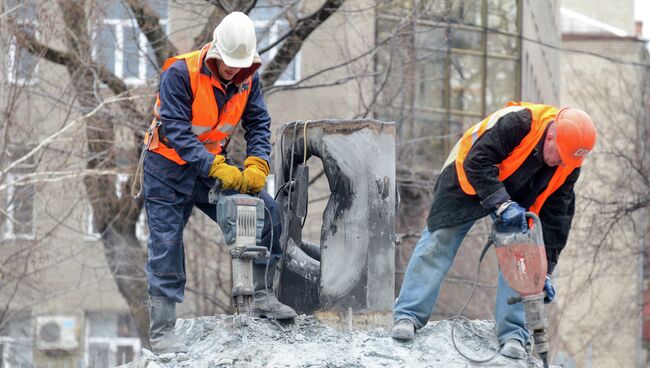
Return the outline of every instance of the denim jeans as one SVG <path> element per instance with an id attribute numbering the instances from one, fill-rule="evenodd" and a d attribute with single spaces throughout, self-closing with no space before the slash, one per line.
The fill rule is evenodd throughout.
<path id="1" fill-rule="evenodd" d="M 194 207 L 198 208 L 216 222 L 216 205 L 208 202 L 208 193 L 210 189 L 201 179 L 197 179 L 191 195 L 187 195 L 177 191 L 159 179 L 145 171 L 144 176 L 144 201 L 150 233 L 148 241 L 148 257 L 145 269 L 148 283 L 148 294 L 156 296 L 164 296 L 179 303 L 184 300 L 184 288 L 186 280 L 183 235 L 184 228 Z M 254 260 L 259 264 L 271 263 L 280 258 L 282 252 L 279 241 L 282 230 L 279 208 L 273 198 L 263 190 L 259 195 L 269 212 L 265 212 L 265 218 L 260 245 L 272 250 L 270 260 Z M 234 195 L 236 191 L 225 191 L 224 195 Z"/>
<path id="2" fill-rule="evenodd" d="M 394 312 L 394 320 L 408 319 L 412 321 L 418 329 L 426 325 L 432 313 L 438 297 L 442 283 L 453 262 L 462 241 L 473 225 L 474 221 L 454 227 L 439 229 L 431 233 L 426 227 L 416 245 L 408 265 L 399 295 L 395 303 Z M 495 318 L 499 342 L 503 344 L 509 339 L 515 338 L 525 344 L 529 337 L 529 333 L 525 326 L 525 312 L 522 304 L 507 305 L 507 299 L 511 296 L 517 296 L 516 292 L 512 290 L 499 271 Z"/>

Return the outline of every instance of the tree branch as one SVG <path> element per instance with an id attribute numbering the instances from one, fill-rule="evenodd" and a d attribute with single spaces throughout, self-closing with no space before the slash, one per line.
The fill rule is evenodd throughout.
<path id="1" fill-rule="evenodd" d="M 258 50 L 258 54 L 263 54 L 274 48 L 276 46 L 284 41 L 288 37 L 293 34 L 297 27 L 304 22 L 310 19 L 311 15 L 306 17 L 298 19 L 285 34 L 279 37 L 273 42 L 263 48 Z M 284 11 L 280 13 L 271 19 L 270 19 L 265 31 L 266 31 L 279 19 L 284 16 L 286 18 L 287 11 L 296 5 L 300 0 L 295 0 L 284 7 Z"/>
<path id="2" fill-rule="evenodd" d="M 257 3 L 257 0 L 250 1 L 244 0 L 240 0 L 231 6 L 227 6 L 222 3 L 222 1 L 207 1 L 215 7 L 208 16 L 203 28 L 194 39 L 193 44 L 193 49 L 197 49 L 201 47 L 206 43 L 211 41 L 214 29 L 225 15 L 233 11 L 240 11 L 247 14 L 254 8 Z"/>
<path id="3" fill-rule="evenodd" d="M 10 21 L 12 33 L 15 36 L 17 45 L 26 49 L 31 53 L 40 57 L 48 61 L 74 69 L 79 69 L 86 68 L 93 71 L 100 81 L 106 85 L 115 95 L 119 95 L 128 94 L 129 88 L 125 82 L 119 78 L 104 65 L 96 63 L 85 64 L 75 58 L 69 53 L 57 50 L 41 43 L 33 36 L 23 30 L 13 22 Z M 143 121 L 148 118 L 129 98 L 120 100 L 120 106 L 134 115 L 136 119 Z"/>
<path id="4" fill-rule="evenodd" d="M 343 67 L 374 53 L 379 49 L 382 45 L 390 40 L 390 38 L 386 38 L 385 40 L 376 43 L 376 45 L 360 54 L 350 59 L 342 61 L 341 63 L 324 68 L 313 73 L 290 85 L 284 86 L 276 86 L 270 85 L 262 90 L 267 94 L 271 94 L 277 92 L 281 90 L 290 89 L 296 89 L 299 87 L 303 87 L 302 84 L 307 81 L 313 79 L 330 71 Z M 303 88 L 313 88 L 313 84 L 305 87 Z"/>
<path id="5" fill-rule="evenodd" d="M 326 0 L 322 6 L 310 16 L 305 18 L 300 23 L 288 37 L 280 48 L 272 61 L 266 65 L 261 77 L 263 85 L 270 86 L 274 84 L 299 51 L 303 43 L 312 32 L 340 8 L 345 0 Z"/>
<path id="6" fill-rule="evenodd" d="M 37 41 L 35 37 L 24 30 L 12 20 L 8 20 L 8 26 L 10 31 L 15 38 L 17 46 L 25 48 L 31 53 L 52 62 L 62 65 L 74 65 L 75 63 L 70 54 L 51 48 Z"/>
<path id="7" fill-rule="evenodd" d="M 17 10 L 23 5 L 21 4 L 15 6 L 14 7 L 7 10 L 4 13 L 0 14 L 0 19 L 4 18 L 3 17 L 7 16 Z"/>
<path id="8" fill-rule="evenodd" d="M 213 31 L 216 25 L 219 21 L 226 13 L 219 7 L 215 7 L 209 15 L 207 20 L 203 28 L 199 33 L 194 39 L 193 44 L 193 49 L 198 49 L 211 40 Z"/>
<path id="9" fill-rule="evenodd" d="M 79 123 L 96 115 L 105 105 L 123 100 L 138 98 L 138 96 L 133 97 L 116 97 L 104 100 L 89 112 L 86 114 L 75 119 L 67 125 L 50 136 L 44 139 L 34 148 L 28 153 L 22 157 L 8 165 L 0 172 L 4 175 L 19 164 L 25 161 L 34 155 L 45 146 L 54 141 L 55 139 L 68 131 Z"/>
<path id="10" fill-rule="evenodd" d="M 155 12 L 147 3 L 140 0 L 125 0 L 134 14 L 141 31 L 144 33 L 155 54 L 158 67 L 162 66 L 165 60 L 170 57 L 178 54 L 178 50 L 169 38 L 163 29 L 160 24 L 160 18 Z"/>

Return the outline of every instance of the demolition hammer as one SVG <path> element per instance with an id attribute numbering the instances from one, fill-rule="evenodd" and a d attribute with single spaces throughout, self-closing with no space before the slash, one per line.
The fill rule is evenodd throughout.
<path id="1" fill-rule="evenodd" d="M 504 278 L 508 283 L 520 296 L 507 299 L 507 304 L 523 303 L 525 311 L 526 325 L 533 335 L 534 348 L 546 368 L 548 368 L 548 358 L 549 346 L 547 332 L 549 323 L 544 302 L 546 294 L 543 289 L 547 271 L 547 263 L 541 223 L 537 215 L 531 212 L 526 212 L 526 220 L 532 220 L 532 227 L 526 232 L 498 232 L 498 219 L 493 222 L 491 238 L 494 244 L 499 266 Z"/>
<path id="2" fill-rule="evenodd" d="M 259 246 L 264 222 L 264 204 L 263 200 L 255 196 L 243 194 L 222 195 L 222 183 L 217 179 L 215 184 L 208 193 L 208 202 L 216 205 L 216 219 L 222 230 L 227 247 L 232 263 L 232 298 L 236 313 L 235 324 L 242 326 L 247 326 L 251 308 L 254 290 L 253 279 L 253 260 L 268 258 L 268 251 L 265 247 Z"/>

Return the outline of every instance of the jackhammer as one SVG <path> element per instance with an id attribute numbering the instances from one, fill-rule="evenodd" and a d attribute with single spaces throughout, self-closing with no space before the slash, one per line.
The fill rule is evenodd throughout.
<path id="1" fill-rule="evenodd" d="M 253 281 L 253 260 L 269 258 L 268 250 L 264 247 L 259 246 L 264 224 L 264 204 L 263 200 L 254 196 L 242 194 L 223 195 L 221 190 L 222 184 L 218 179 L 208 196 L 209 203 L 216 204 L 216 219 L 223 232 L 228 251 L 231 257 L 232 287 L 232 299 L 236 315 L 234 321 L 237 326 L 247 326 L 250 313 L 254 290 Z"/>
<path id="2" fill-rule="evenodd" d="M 531 212 L 526 212 L 526 219 L 532 219 L 533 226 L 526 233 L 518 232 L 497 232 L 498 220 L 493 222 L 491 238 L 494 244 L 499 266 L 504 278 L 508 283 L 520 296 L 507 299 L 507 303 L 511 305 L 519 302 L 523 303 L 525 312 L 526 326 L 533 334 L 534 348 L 546 368 L 548 368 L 548 356 L 549 348 L 547 332 L 549 323 L 544 302 L 546 294 L 543 290 L 547 269 L 547 262 L 541 224 L 538 216 Z"/>

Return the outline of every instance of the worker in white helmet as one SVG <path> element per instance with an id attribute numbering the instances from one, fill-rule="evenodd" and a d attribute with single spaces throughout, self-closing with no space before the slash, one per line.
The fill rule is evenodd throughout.
<path id="1" fill-rule="evenodd" d="M 279 240 L 282 229 L 278 207 L 272 197 L 263 190 L 270 167 L 270 118 L 262 95 L 259 74 L 255 72 L 261 65 L 261 60 L 256 51 L 255 27 L 250 18 L 241 12 L 233 12 L 225 17 L 215 30 L 212 41 L 199 50 L 169 58 L 163 65 L 154 119 L 145 137 L 146 152 L 144 160 L 144 199 L 150 232 L 146 270 L 150 300 L 150 342 L 155 353 L 187 351 L 185 347 L 173 333 L 176 317 L 175 304 L 183 301 L 186 277 L 184 261 L 183 230 L 195 205 L 216 222 L 215 205 L 208 203 L 208 192 L 218 178 L 226 194 L 244 193 L 259 194 L 270 214 L 265 216 L 261 245 L 271 249 L 270 261 L 256 260 L 253 268 L 254 296 L 253 316 L 265 317 L 273 315 L 276 319 L 289 319 L 295 317 L 295 311 L 277 300 L 271 287 L 275 269 L 273 265 L 281 256 Z M 243 171 L 229 162 L 225 152 L 231 137 L 241 119 L 247 146 Z M 265 273 L 267 262 L 271 265 Z"/>

